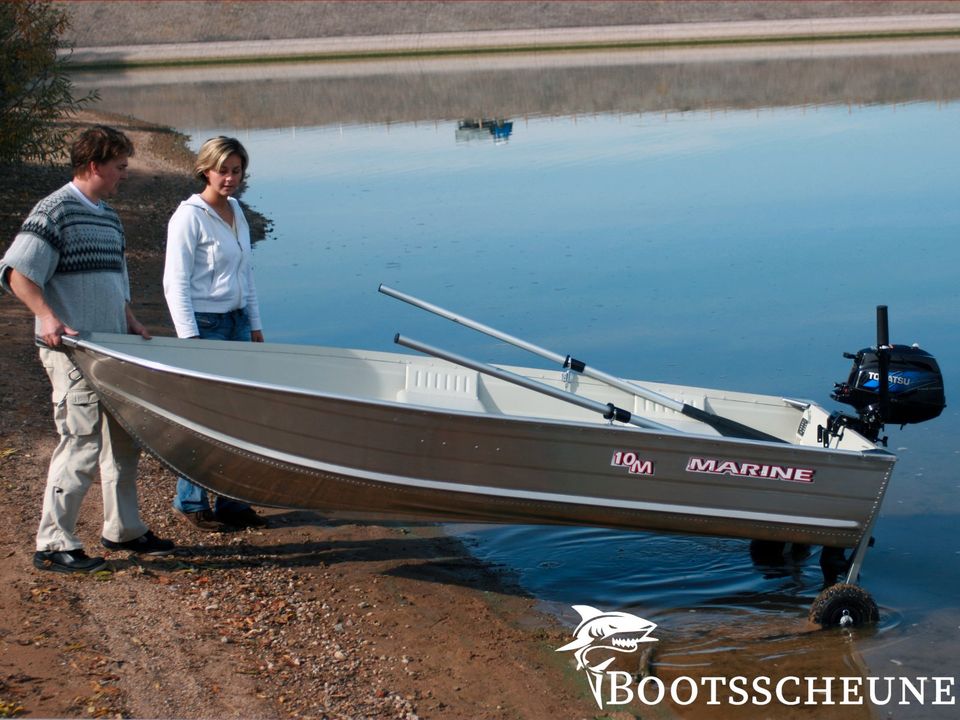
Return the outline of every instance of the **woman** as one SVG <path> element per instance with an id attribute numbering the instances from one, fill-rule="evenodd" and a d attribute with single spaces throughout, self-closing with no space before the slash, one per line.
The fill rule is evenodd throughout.
<path id="1" fill-rule="evenodd" d="M 206 141 L 198 153 L 195 175 L 206 184 L 203 191 L 182 202 L 169 221 L 163 283 L 165 296 L 178 337 L 260 342 L 264 341 L 253 277 L 249 227 L 238 202 L 232 197 L 240 187 L 248 167 L 248 154 L 237 139 L 220 136 Z M 219 496 L 212 510 L 206 490 L 180 477 L 173 506 L 188 522 L 203 530 L 218 532 L 241 527 L 262 526 L 266 523 L 248 504 Z"/>

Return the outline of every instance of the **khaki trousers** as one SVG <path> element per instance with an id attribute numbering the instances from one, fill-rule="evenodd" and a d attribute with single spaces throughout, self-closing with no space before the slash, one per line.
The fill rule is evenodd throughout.
<path id="1" fill-rule="evenodd" d="M 64 352 L 40 349 L 40 358 L 51 382 L 55 422 L 60 440 L 51 458 L 36 542 L 38 551 L 67 551 L 80 548 L 82 544 L 75 531 L 81 504 L 99 467 L 104 516 L 102 537 L 117 542 L 124 542 L 142 536 L 148 529 L 139 517 L 136 480 L 140 450 L 133 439 L 101 405 L 96 394 Z"/>

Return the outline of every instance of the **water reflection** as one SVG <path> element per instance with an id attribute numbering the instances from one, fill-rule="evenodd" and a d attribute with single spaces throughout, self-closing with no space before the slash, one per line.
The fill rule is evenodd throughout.
<path id="1" fill-rule="evenodd" d="M 898 43 L 878 42 L 650 50 L 597 53 L 543 54 L 503 57 L 428 59 L 382 62 L 291 64 L 211 68 L 144 69 L 111 74 L 86 72 L 75 77 L 79 90 L 99 89 L 102 109 L 177 127 L 229 127 L 244 129 L 378 123 L 404 123 L 482 117 L 564 116 L 600 113 L 653 113 L 834 104 L 858 106 L 923 101 L 945 102 L 960 98 L 960 41 L 948 39 Z"/>
<path id="2" fill-rule="evenodd" d="M 513 122 L 509 120 L 499 119 L 467 119 L 458 121 L 455 137 L 458 142 L 467 142 L 475 140 L 492 140 L 496 144 L 506 143 L 513 131 Z"/>
<path id="3" fill-rule="evenodd" d="M 840 632 L 816 632 L 801 622 L 756 623 L 750 616 L 728 614 L 724 624 L 702 623 L 695 613 L 662 617 L 663 624 L 670 629 L 663 638 L 651 668 L 667 687 L 678 677 L 689 677 L 701 682 L 703 677 L 746 678 L 742 686 L 753 702 L 732 707 L 727 697 L 736 701 L 743 697 L 718 686 L 715 705 L 707 684 L 694 702 L 687 704 L 688 694 L 680 693 L 681 704 L 670 702 L 672 709 L 685 720 L 728 720 L 732 717 L 754 720 L 806 718 L 856 720 L 887 716 L 868 702 L 844 704 L 840 680 L 834 680 L 831 692 L 832 703 L 823 703 L 825 695 L 813 696 L 822 703 L 815 708 L 804 707 L 801 698 L 806 699 L 804 680 L 783 684 L 785 702 L 763 702 L 769 697 L 751 686 L 755 678 L 771 678 L 771 683 L 764 688 L 772 695 L 777 684 L 786 678 L 852 678 L 863 683 L 858 696 L 867 697 L 866 683 L 872 672 L 857 646 L 877 636 L 876 631 Z M 815 687 L 824 688 L 825 684 L 821 682 Z"/>

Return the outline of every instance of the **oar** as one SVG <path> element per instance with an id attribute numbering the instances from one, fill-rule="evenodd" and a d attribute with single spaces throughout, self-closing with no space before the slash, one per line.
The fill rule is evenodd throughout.
<path id="1" fill-rule="evenodd" d="M 568 355 L 564 356 L 510 335 L 410 295 L 381 284 L 378 288 L 380 292 L 478 331 L 546 358 L 574 371 L 606 383 L 611 386 L 640 397 L 699 421 L 715 429 L 725 436 L 772 442 L 785 442 L 779 438 L 729 419 L 695 407 L 596 369 Z"/>
<path id="2" fill-rule="evenodd" d="M 576 395 L 509 371 L 496 367 L 402 336 L 398 332 L 394 339 L 395 343 L 483 373 L 517 385 L 602 414 L 605 419 L 631 424 L 644 428 L 675 432 L 676 430 L 667 426 L 634 416 L 629 412 L 610 403 L 606 404 Z"/>

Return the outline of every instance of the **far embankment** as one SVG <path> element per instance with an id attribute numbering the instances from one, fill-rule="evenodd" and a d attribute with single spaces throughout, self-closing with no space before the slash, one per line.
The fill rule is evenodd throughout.
<path id="1" fill-rule="evenodd" d="M 483 117 L 573 116 L 597 113 L 638 114 L 695 111 L 717 111 L 840 104 L 858 106 L 923 101 L 948 103 L 960 99 L 960 37 L 904 41 L 860 41 L 555 53 L 538 53 L 344 62 L 284 63 L 77 73 L 74 78 L 79 90 L 99 90 L 102 109 L 180 128 L 208 128 L 221 126 L 223 107 L 242 107 L 244 111 L 230 122 L 246 129 L 344 124 L 425 122 Z M 218 103 L 204 101 L 215 87 Z"/>
<path id="2" fill-rule="evenodd" d="M 80 68 L 112 67 L 121 68 L 153 66 L 337 60 L 362 60 L 388 58 L 430 57 L 467 54 L 493 56 L 510 53 L 723 46 L 747 44 L 881 40 L 909 40 L 960 36 L 960 13 L 844 18 L 818 18 L 578 27 L 406 33 L 335 37 L 213 41 L 76 47 L 71 60 Z"/>

